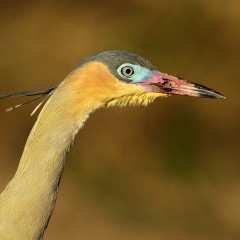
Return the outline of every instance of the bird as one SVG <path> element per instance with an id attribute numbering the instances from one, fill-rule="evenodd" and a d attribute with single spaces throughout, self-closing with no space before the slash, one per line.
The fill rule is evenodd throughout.
<path id="1" fill-rule="evenodd" d="M 183 95 L 195 97 L 217 98 L 218 99 L 225 98 L 222 94 L 202 85 L 184 80 L 183 78 L 177 77 L 161 72 L 146 59 L 130 52 L 119 50 L 114 50 L 95 54 L 82 60 L 63 81 L 53 87 L 42 90 L 8 93 L 0 95 L 0 100 L 5 98 L 23 96 L 34 98 L 29 101 L 8 109 L 10 111 L 37 99 L 44 98 L 33 113 L 38 109 L 41 104 L 45 103 L 29 135 L 15 175 L 0 195 L 0 239 L 9 240 L 23 239 L 28 240 L 42 239 L 46 230 L 54 209 L 57 198 L 59 186 L 66 161 L 67 155 L 77 133 L 81 129 L 91 113 L 100 108 L 116 106 L 146 106 L 157 98 L 173 95 Z"/>

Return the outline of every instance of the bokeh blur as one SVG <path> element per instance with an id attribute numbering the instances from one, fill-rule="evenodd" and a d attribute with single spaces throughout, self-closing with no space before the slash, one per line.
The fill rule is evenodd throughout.
<path id="1" fill-rule="evenodd" d="M 158 0 L 99 1 L 95 0 L 81 1 L 68 0 L 52 1 L 34 1 L 0 1 L 0 90 L 4 92 L 41 89 L 53 86 L 62 80 L 81 59 L 95 53 L 107 50 L 117 49 L 131 51 L 148 59 L 162 71 L 205 85 L 227 96 L 227 100 L 201 99 L 177 96 L 157 100 L 147 107 L 131 108 L 133 107 L 102 109 L 91 115 L 84 128 L 80 131 L 70 152 L 61 185 L 58 200 L 44 239 L 124 240 L 214 240 L 240 240 L 240 104 L 239 96 L 240 82 L 240 0 L 178 0 L 170 1 Z M 0 102 L 0 183 L 1 191 L 14 175 L 26 140 L 37 116 L 29 117 L 30 113 L 36 104 L 30 104 L 13 112 L 5 113 L 5 109 L 25 99 L 10 99 Z"/>

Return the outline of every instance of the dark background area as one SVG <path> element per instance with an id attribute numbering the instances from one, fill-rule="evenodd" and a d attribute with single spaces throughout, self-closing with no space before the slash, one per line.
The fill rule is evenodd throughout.
<path id="1" fill-rule="evenodd" d="M 227 100 L 201 99 L 177 96 L 157 100 L 147 107 L 131 108 L 132 107 L 103 109 L 91 115 L 84 128 L 80 131 L 70 152 L 65 170 L 55 211 L 44 239 L 125 240 L 193 240 L 234 240 L 240 239 L 240 123 L 239 79 L 240 73 L 240 2 L 236 0 L 186 0 L 164 1 L 148 0 L 110 1 L 0 1 L 0 90 L 5 92 L 41 89 L 53 86 L 62 80 L 81 59 L 97 52 L 114 49 L 127 50 L 147 58 L 161 71 L 203 84 L 224 94 Z M 31 104 L 7 114 L 3 110 L 24 99 L 10 99 L 0 102 L 0 181 L 1 191 L 14 175 L 27 137 L 37 116 L 29 116 L 35 105 Z"/>

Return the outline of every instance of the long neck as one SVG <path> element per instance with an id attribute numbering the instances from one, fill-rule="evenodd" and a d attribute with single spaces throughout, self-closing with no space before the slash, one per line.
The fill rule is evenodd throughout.
<path id="1" fill-rule="evenodd" d="M 8 240 L 17 239 L 41 239 L 47 226 L 49 220 L 53 211 L 57 196 L 58 188 L 65 163 L 66 155 L 78 130 L 82 127 L 89 114 L 96 109 L 103 106 L 124 106 L 128 104 L 133 105 L 145 105 L 160 95 L 156 94 L 146 94 L 143 88 L 139 86 L 137 87 L 130 84 L 126 84 L 116 80 L 106 67 L 102 63 L 94 62 L 76 70 L 59 86 L 43 108 L 29 136 L 15 176 L 4 191 L 0 196 L 0 239 Z"/>
<path id="2" fill-rule="evenodd" d="M 74 86 L 74 75 L 71 79 L 63 83 L 51 97 L 42 110 L 30 134 L 28 139 L 16 173 L 14 177 L 0 197 L 0 239 L 41 239 L 47 226 L 49 220 L 53 211 L 57 196 L 59 184 L 65 163 L 67 153 L 78 130 L 82 127 L 90 112 L 101 105 L 97 102 L 89 104 L 85 95 L 79 95 L 76 90 L 77 86 Z M 80 102 L 74 109 L 71 107 L 76 105 L 76 101 Z"/>
<path id="3" fill-rule="evenodd" d="M 14 177 L 2 194 L 0 200 L 0 239 L 41 239 L 53 211 L 58 191 L 58 187 L 65 163 L 66 155 L 69 148 L 72 137 L 77 130 L 77 126 L 69 122 L 68 130 L 64 125 L 67 123 L 62 122 L 60 125 L 51 127 L 48 132 L 41 132 L 41 128 L 46 128 L 45 123 L 42 118 L 35 125 L 29 137 L 17 171 Z"/>

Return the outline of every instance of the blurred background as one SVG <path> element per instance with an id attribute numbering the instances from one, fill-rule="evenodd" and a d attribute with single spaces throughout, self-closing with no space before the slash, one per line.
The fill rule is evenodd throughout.
<path id="1" fill-rule="evenodd" d="M 70 152 L 61 185 L 58 200 L 44 239 L 124 240 L 194 240 L 207 239 L 229 240 L 240 239 L 240 126 L 239 122 L 240 110 L 239 90 L 240 86 L 240 2 L 236 0 L 186 0 L 164 1 L 151 0 L 105 1 L 87 1 L 62 0 L 58 1 L 0 1 L 0 90 L 5 92 L 41 89 L 53 86 L 62 81 L 65 77 L 81 59 L 95 53 L 107 50 L 117 49 L 131 51 L 148 59 L 161 71 L 203 84 L 227 96 L 226 100 L 201 99 L 176 96 L 165 99 L 158 99 L 148 107 L 103 109 L 92 114 L 85 126 L 79 133 Z M 19 103 L 24 99 L 11 99 L 0 102 L 0 185 L 1 191 L 14 175 L 27 137 L 38 115 L 30 117 L 31 112 L 36 104 L 30 104 L 13 112 L 5 113 L 4 109 Z"/>

